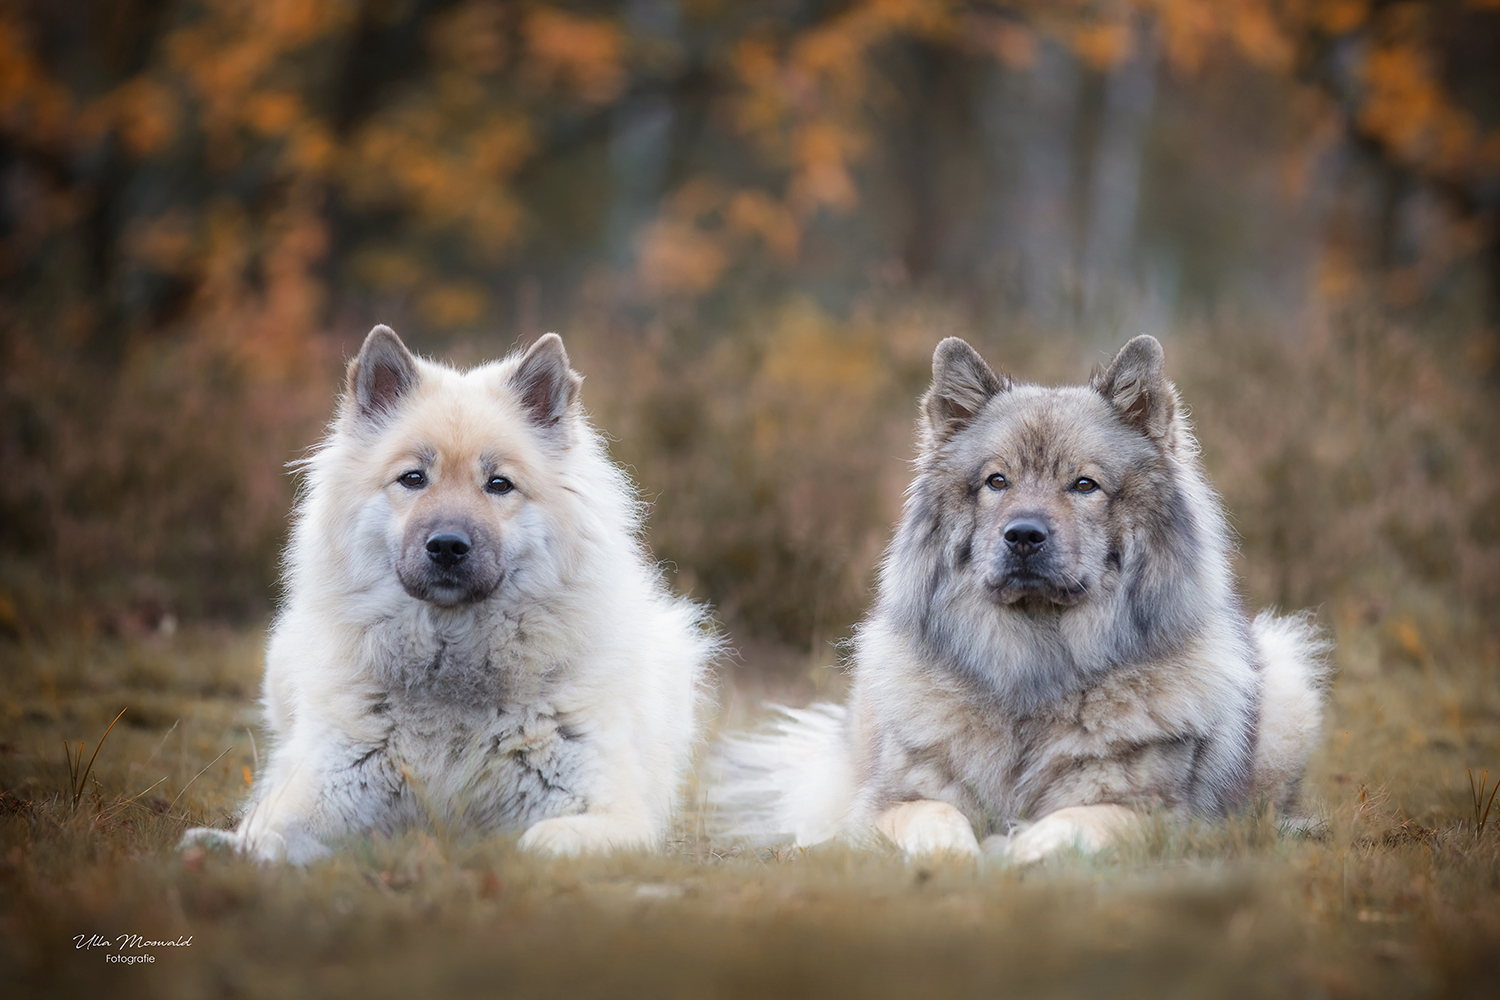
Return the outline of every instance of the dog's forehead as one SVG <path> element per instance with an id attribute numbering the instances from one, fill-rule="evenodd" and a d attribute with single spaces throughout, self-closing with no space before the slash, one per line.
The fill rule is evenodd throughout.
<path id="1" fill-rule="evenodd" d="M 539 461 L 539 449 L 534 430 L 511 393 L 496 392 L 493 378 L 482 377 L 481 369 L 463 375 L 449 370 L 425 371 L 423 381 L 384 436 L 386 446 L 394 452 L 428 454 L 434 460 L 467 464 L 475 462 L 534 465 Z"/>
<path id="2" fill-rule="evenodd" d="M 1146 441 L 1123 425 L 1105 400 L 1088 388 L 1020 385 L 994 398 L 957 443 L 961 446 L 960 462 L 975 466 L 994 460 L 1010 467 L 1013 474 L 1067 474 L 1085 465 L 1109 467 L 1136 461 Z"/>

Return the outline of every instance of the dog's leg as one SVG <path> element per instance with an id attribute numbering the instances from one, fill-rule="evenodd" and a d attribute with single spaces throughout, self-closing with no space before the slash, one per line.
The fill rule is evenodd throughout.
<path id="1" fill-rule="evenodd" d="M 330 853 L 328 847 L 314 832 L 315 821 L 322 789 L 317 777 L 299 769 L 290 774 L 278 785 L 271 787 L 250 809 L 236 832 L 242 838 L 243 852 L 262 861 L 306 864 Z"/>
<path id="2" fill-rule="evenodd" d="M 258 791 L 236 829 L 232 832 L 200 828 L 186 832 L 180 847 L 196 844 L 227 847 L 262 862 L 306 864 L 330 853 L 329 844 L 353 830 L 387 827 L 397 816 L 395 811 L 401 803 L 409 803 L 411 791 L 404 776 L 378 746 L 371 747 L 331 728 L 313 736 L 295 735 L 273 750 L 271 760 L 257 780 Z"/>
<path id="3" fill-rule="evenodd" d="M 663 732 L 681 732 L 684 746 L 690 731 L 690 704 L 684 696 L 681 716 L 661 715 L 654 709 L 631 714 L 618 710 L 618 703 L 604 703 L 573 715 L 569 721 L 588 737 L 568 744 L 571 753 L 580 754 L 564 770 L 570 777 L 551 779 L 569 786 L 573 794 L 587 802 L 584 813 L 540 819 L 525 829 L 517 844 L 521 849 L 560 857 L 619 851 L 648 851 L 658 849 L 665 839 L 678 791 L 679 771 L 671 764 L 675 758 L 662 753 L 661 731 L 642 731 L 639 717 L 653 718 Z M 631 697 L 627 689 L 620 698 Z"/>
<path id="4" fill-rule="evenodd" d="M 196 845 L 214 848 L 226 848 L 264 862 L 286 862 L 304 864 L 329 853 L 328 848 L 312 831 L 312 819 L 319 794 L 317 783 L 306 770 L 296 769 L 256 798 L 235 830 L 231 831 L 208 828 L 196 828 L 186 831 L 179 845 L 180 850 Z"/>
<path id="5" fill-rule="evenodd" d="M 877 829 L 909 856 L 948 854 L 967 857 L 978 857 L 980 850 L 971 822 L 955 807 L 945 802 L 933 800 L 918 800 L 895 805 L 883 812 L 876 822 Z"/>
<path id="6" fill-rule="evenodd" d="M 1068 807 L 1054 811 L 1033 824 L 1005 838 L 987 838 L 987 852 L 994 853 L 1015 864 L 1031 864 L 1069 848 L 1076 848 L 1087 854 L 1097 853 L 1136 823 L 1136 814 L 1119 805 L 1102 804 L 1097 805 Z M 991 839 L 997 842 L 990 847 Z"/>
<path id="7" fill-rule="evenodd" d="M 623 850 L 649 850 L 655 848 L 661 839 L 638 790 L 640 765 L 637 757 L 623 741 L 601 738 L 601 751 L 592 764 L 598 769 L 594 794 L 589 796 L 589 809 L 581 814 L 558 816 L 537 821 L 524 831 L 518 843 L 520 849 L 557 856 L 573 856 Z M 603 752 L 604 747 L 614 749 L 614 753 Z"/>
<path id="8" fill-rule="evenodd" d="M 650 851 L 661 845 L 668 815 L 660 812 L 655 822 L 643 796 L 639 792 L 637 760 L 633 754 L 621 753 L 600 760 L 605 793 L 589 796 L 589 809 L 582 814 L 559 816 L 537 821 L 525 830 L 517 844 L 522 850 L 557 856 L 573 856 L 624 850 Z"/>

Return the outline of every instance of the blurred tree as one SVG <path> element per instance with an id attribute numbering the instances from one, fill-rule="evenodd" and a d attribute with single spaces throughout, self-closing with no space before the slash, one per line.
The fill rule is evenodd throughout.
<path id="1" fill-rule="evenodd" d="M 1042 329 L 1166 329 L 1183 308 L 1238 302 L 1286 315 L 1310 301 L 1423 306 L 1481 272 L 1494 310 L 1500 189 L 1500 5 L 1490 0 L 1087 0 L 992 2 L 861 0 L 745 5 L 703 0 L 544 3 L 491 0 L 0 0 L 0 459 L 0 555 L 7 574 L 126 606 L 232 614 L 257 609 L 281 534 L 288 487 L 275 471 L 323 418 L 339 358 L 376 318 L 432 346 L 476 330 L 505 331 L 483 354 L 589 312 L 610 335 L 635 332 L 657 351 L 709 357 L 728 334 L 750 338 L 738 359 L 769 410 L 810 389 L 786 375 L 782 335 L 748 333 L 807 304 L 844 316 L 872 289 L 908 288 L 954 300 L 982 321 L 1025 316 Z M 825 325 L 806 321 L 808 365 L 833 364 Z M 910 360 L 890 360 L 873 393 L 908 391 Z M 721 424 L 771 434 L 753 413 Z M 811 516 L 806 538 L 830 533 Z"/>

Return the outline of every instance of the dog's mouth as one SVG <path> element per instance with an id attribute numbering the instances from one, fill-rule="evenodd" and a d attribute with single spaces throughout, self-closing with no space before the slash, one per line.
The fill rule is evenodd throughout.
<path id="1" fill-rule="evenodd" d="M 1027 572 L 1013 572 L 985 581 L 990 595 L 997 604 L 1012 606 L 1027 604 L 1047 604 L 1065 607 L 1075 605 L 1086 596 L 1089 588 L 1087 581 L 1076 579 L 1060 580 Z"/>
<path id="2" fill-rule="evenodd" d="M 415 574 L 415 579 L 405 573 L 398 572 L 398 578 L 405 592 L 413 598 L 445 608 L 450 608 L 479 603 L 485 600 L 497 589 L 504 576 L 503 572 L 496 575 L 493 580 L 475 580 L 471 574 L 461 574 L 432 572 Z"/>

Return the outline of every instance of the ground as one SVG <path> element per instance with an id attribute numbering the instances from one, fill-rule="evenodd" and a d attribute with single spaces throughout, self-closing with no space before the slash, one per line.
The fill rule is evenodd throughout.
<path id="1" fill-rule="evenodd" d="M 1500 780 L 1500 654 L 1488 640 L 1425 636 L 1420 622 L 1343 624 L 1325 741 L 1309 772 L 1305 797 L 1321 823 L 1303 835 L 1283 835 L 1264 813 L 1183 828 L 1155 819 L 1140 838 L 1092 860 L 1073 856 L 1031 868 L 904 862 L 892 853 L 744 849 L 715 839 L 702 806 L 687 807 L 666 853 L 563 861 L 521 855 L 512 840 L 437 829 L 394 840 L 364 839 L 311 869 L 264 868 L 221 854 L 174 850 L 187 825 L 227 824 L 255 771 L 260 632 L 189 630 L 124 638 L 0 638 L 0 979 L 9 995 L 205 996 L 424 995 L 739 997 L 778 996 L 1496 996 L 1500 986 L 1500 799 L 1481 829 L 1469 782 Z M 747 649 L 724 683 L 728 718 L 753 718 L 761 694 L 809 698 L 828 670 L 761 669 L 762 651 Z M 126 710 L 91 761 L 100 737 L 122 707 Z"/>

